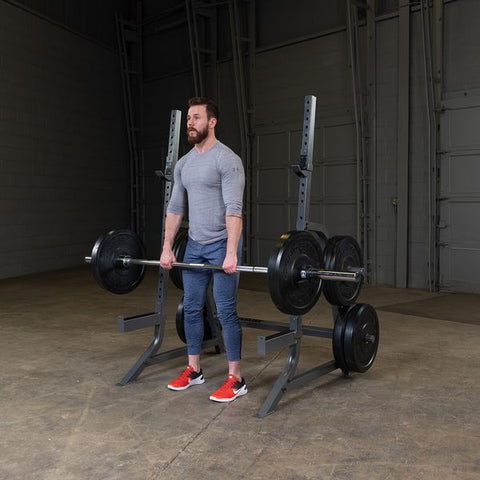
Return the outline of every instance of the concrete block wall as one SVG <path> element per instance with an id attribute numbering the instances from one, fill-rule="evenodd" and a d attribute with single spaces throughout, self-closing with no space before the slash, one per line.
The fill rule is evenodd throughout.
<path id="1" fill-rule="evenodd" d="M 0 220 L 2 227 L 0 238 L 0 278 L 4 278 L 83 264 L 83 256 L 88 255 L 97 236 L 111 228 L 127 226 L 127 153 L 119 61 L 115 50 L 102 46 L 12 4 L 0 1 Z"/>

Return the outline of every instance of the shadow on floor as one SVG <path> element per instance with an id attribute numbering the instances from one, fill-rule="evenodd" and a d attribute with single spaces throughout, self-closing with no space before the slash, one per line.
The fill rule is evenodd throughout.
<path id="1" fill-rule="evenodd" d="M 432 298 L 403 303 L 394 304 L 382 306 L 377 308 L 378 310 L 407 315 L 424 317 L 475 325 L 480 325 L 480 295 L 463 293 L 449 293 Z"/>

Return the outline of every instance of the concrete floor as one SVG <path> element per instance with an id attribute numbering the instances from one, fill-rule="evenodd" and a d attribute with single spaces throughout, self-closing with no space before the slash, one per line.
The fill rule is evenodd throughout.
<path id="1" fill-rule="evenodd" d="M 226 356 L 208 353 L 202 358 L 206 383 L 183 392 L 169 392 L 165 385 L 185 366 L 182 358 L 148 367 L 137 381 L 123 387 L 116 385 L 150 343 L 154 328 L 118 334 L 116 317 L 151 312 L 157 288 L 154 268 L 137 290 L 126 296 L 115 296 L 98 288 L 87 269 L 82 268 L 0 281 L 1 359 L 0 396 L 0 480 L 47 480 L 272 479 L 480 479 L 480 347 L 480 295 L 467 296 L 383 287 L 364 287 L 359 300 L 376 306 L 381 326 L 380 346 L 376 362 L 369 371 L 345 379 L 337 370 L 287 394 L 281 400 L 275 413 L 259 420 L 255 415 L 284 366 L 286 350 L 260 357 L 256 351 L 256 335 L 272 333 L 245 328 L 243 371 L 250 393 L 231 404 L 215 404 L 207 396 L 225 380 Z M 275 310 L 266 291 L 239 290 L 239 313 L 246 317 L 288 322 L 288 318 Z M 303 337 L 299 372 L 333 358 L 329 339 Z M 322 299 L 304 319 L 304 324 L 331 327 L 330 306 Z M 175 333 L 174 321 L 169 321 L 163 351 L 181 345 Z M 168 297 L 168 311 L 172 320 L 181 293 L 171 286 Z M 436 318 L 429 318 L 437 301 L 444 304 Z M 414 310 L 425 301 L 427 308 Z"/>

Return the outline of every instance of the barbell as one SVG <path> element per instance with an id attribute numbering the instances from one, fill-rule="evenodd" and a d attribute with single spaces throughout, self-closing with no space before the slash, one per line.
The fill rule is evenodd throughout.
<path id="1" fill-rule="evenodd" d="M 308 312 L 316 303 L 321 293 L 323 281 L 328 287 L 328 302 L 345 306 L 354 303 L 359 294 L 363 279 L 364 271 L 361 265 L 360 247 L 352 237 L 335 237 L 327 242 L 325 250 L 329 254 L 325 259 L 329 268 L 325 268 L 322 236 L 314 231 L 289 231 L 281 236 L 271 253 L 267 267 L 241 265 L 237 266 L 237 271 L 242 272 L 268 274 L 268 284 L 272 301 L 281 312 L 292 315 L 302 315 Z M 112 231 L 98 238 L 89 257 L 85 257 L 85 261 L 91 264 L 95 280 L 105 289 L 115 294 L 126 294 L 136 288 L 143 279 L 146 266 L 160 266 L 160 260 L 144 260 L 145 249 L 141 240 L 134 232 L 125 229 Z M 218 265 L 177 261 L 173 265 L 178 268 L 219 270 L 223 270 L 222 266 Z M 180 251 L 183 258 L 187 239 L 187 235 L 178 235 L 173 250 L 177 257 Z M 332 282 L 340 284 L 337 288 L 331 286 Z M 333 270 L 340 265 L 343 270 Z"/>

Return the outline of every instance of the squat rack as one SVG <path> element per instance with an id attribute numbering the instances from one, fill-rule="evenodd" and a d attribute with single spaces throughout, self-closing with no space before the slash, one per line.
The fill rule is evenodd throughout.
<path id="1" fill-rule="evenodd" d="M 333 329 L 311 326 L 302 326 L 302 315 L 291 315 L 289 324 L 249 318 L 239 317 L 242 327 L 276 331 L 270 336 L 257 336 L 257 350 L 262 356 L 288 346 L 289 350 L 285 366 L 256 415 L 261 418 L 275 411 L 277 405 L 284 393 L 342 367 L 333 359 L 296 376 L 296 371 L 300 357 L 301 339 L 303 335 L 326 338 L 333 338 Z M 117 385 L 123 386 L 138 378 L 145 367 L 185 355 L 187 351 L 186 346 L 157 354 L 163 341 L 166 321 L 165 307 L 167 287 L 166 272 L 160 268 L 155 312 L 131 317 L 118 316 L 118 327 L 120 332 L 126 332 L 148 327 L 154 325 L 154 336 L 151 343 L 137 361 Z M 313 167 L 313 154 L 316 96 L 305 96 L 302 143 L 299 163 L 290 167 L 299 178 L 299 196 L 296 226 L 297 230 L 324 230 L 324 226 L 309 221 L 310 192 Z M 171 115 L 168 153 L 164 172 L 157 172 L 165 182 L 164 207 L 165 213 L 171 192 L 173 170 L 178 157 L 178 145 L 179 141 L 181 112 L 175 109 Z M 225 351 L 212 292 L 208 291 L 206 303 L 206 317 L 212 333 L 212 338 L 205 340 L 202 345 L 203 349 L 214 347 L 218 353 Z M 342 311 L 342 307 L 332 306 L 333 319 Z M 164 231 L 162 231 L 162 244 L 164 239 Z"/>

